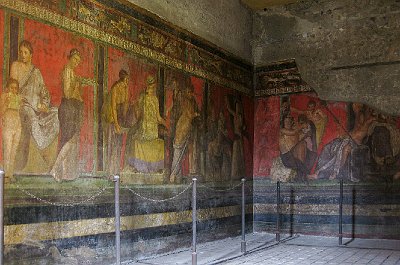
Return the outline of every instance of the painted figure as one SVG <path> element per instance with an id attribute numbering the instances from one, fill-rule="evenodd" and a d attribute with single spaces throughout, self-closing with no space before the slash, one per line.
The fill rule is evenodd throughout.
<path id="1" fill-rule="evenodd" d="M 360 180 L 353 176 L 348 170 L 349 166 L 344 166 L 349 164 L 349 157 L 352 151 L 361 146 L 365 137 L 367 136 L 369 127 L 376 119 L 372 114 L 371 110 L 362 104 L 354 103 L 351 105 L 355 118 L 354 128 L 344 136 L 336 139 L 325 145 L 321 153 L 317 164 L 316 171 L 318 178 L 330 179 L 343 178 L 348 177 L 351 181 L 356 182 Z"/>
<path id="2" fill-rule="evenodd" d="M 107 158 L 106 163 L 107 173 L 113 175 L 120 173 L 120 166 L 122 143 L 122 127 L 125 123 L 127 116 L 129 100 L 128 86 L 129 78 L 128 73 L 124 70 L 120 70 L 119 75 L 119 80 L 113 84 L 107 96 L 102 108 L 102 119 L 104 124 L 105 138 L 107 141 Z"/>
<path id="3" fill-rule="evenodd" d="M 396 121 L 392 117 L 382 114 L 378 114 L 376 120 L 372 122 L 372 123 L 368 130 L 368 139 L 367 144 L 371 153 L 370 155 L 372 164 L 372 171 L 379 173 L 387 174 L 391 172 L 396 172 L 398 169 L 396 164 L 399 159 L 400 147 L 400 132 L 396 125 Z"/>
<path id="4" fill-rule="evenodd" d="M 214 181 L 230 180 L 231 169 L 232 153 L 232 145 L 231 141 L 228 136 L 228 131 L 225 122 L 225 118 L 222 112 L 220 112 L 217 121 L 213 120 L 209 127 L 211 133 L 210 142 L 208 143 L 207 150 L 209 160 L 208 167 L 209 173 Z M 216 128 L 213 130 L 214 126 Z"/>
<path id="5" fill-rule="evenodd" d="M 189 77 L 186 81 L 186 86 L 182 92 L 180 100 L 178 102 L 174 102 L 174 105 L 180 103 L 179 107 L 180 109 L 175 129 L 175 134 L 173 146 L 174 151 L 173 155 L 173 159 L 171 168 L 170 181 L 172 183 L 180 183 L 182 180 L 182 172 L 181 163 L 189 144 L 193 146 L 194 142 L 190 139 L 193 132 L 193 122 L 195 118 L 200 116 L 198 110 L 197 104 L 194 95 L 194 88 Z M 196 150 L 192 150 L 193 154 L 197 152 Z M 191 164 L 197 162 L 192 160 Z"/>
<path id="6" fill-rule="evenodd" d="M 159 107 L 159 102 L 156 93 L 157 84 L 154 76 L 150 75 L 146 80 L 147 86 L 145 91 L 141 93 L 137 104 L 136 115 L 138 119 L 137 126 L 130 132 L 128 136 L 130 143 L 127 154 L 129 165 L 136 171 L 144 173 L 157 172 L 163 171 L 164 167 L 164 140 L 160 139 L 158 135 L 158 125 L 166 125 L 165 120 L 160 116 Z"/>
<path id="7" fill-rule="evenodd" d="M 14 181 L 14 166 L 16 155 L 17 148 L 20 140 L 21 132 L 21 122 L 19 112 L 21 104 L 22 99 L 19 93 L 19 84 L 17 80 L 10 78 L 6 85 L 7 92 L 2 94 L 0 100 L 0 117 L 2 117 L 2 131 L 4 154 L 4 163 L 5 179 L 5 183 L 9 183 Z"/>
<path id="8" fill-rule="evenodd" d="M 245 131 L 244 119 L 243 112 L 243 108 L 241 103 L 239 99 L 235 98 L 234 102 L 235 108 L 233 110 L 229 104 L 227 97 L 226 100 L 226 105 L 228 112 L 232 115 L 233 121 L 234 141 L 233 139 L 232 153 L 231 172 L 230 177 L 231 175 L 231 180 L 237 180 L 245 177 L 245 166 L 244 153 L 243 134 Z"/>
<path id="9" fill-rule="evenodd" d="M 55 153 L 56 149 L 51 147 L 56 145 L 56 139 L 59 132 L 59 122 L 57 116 L 57 109 L 50 106 L 50 96 L 48 91 L 45 86 L 42 75 L 39 69 L 32 64 L 33 48 L 30 42 L 24 40 L 19 45 L 19 56 L 18 61 L 12 63 L 9 76 L 19 82 L 20 94 L 22 98 L 22 102 L 20 107 L 21 131 L 21 136 L 17 151 L 16 170 L 21 171 L 27 166 L 28 160 L 28 155 L 35 151 L 40 155 L 46 165 L 42 165 L 47 173 L 51 167 L 56 155 Z M 34 168 L 41 165 L 33 165 Z"/>
<path id="10" fill-rule="evenodd" d="M 312 122 L 307 119 L 305 115 L 300 115 L 298 121 L 298 126 L 296 127 L 292 117 L 290 116 L 285 117 L 283 126 L 280 130 L 279 146 L 281 155 L 280 155 L 283 165 L 288 168 L 295 169 L 297 173 L 296 180 L 307 180 L 316 158 L 316 147 L 315 132 L 316 130 Z"/>
<path id="11" fill-rule="evenodd" d="M 328 120 L 327 116 L 321 109 L 316 106 L 317 105 L 316 101 L 310 99 L 307 105 L 307 110 L 304 111 L 295 109 L 296 108 L 291 107 L 291 110 L 299 113 L 300 114 L 305 114 L 310 121 L 314 123 L 316 130 L 316 143 L 318 147 L 321 142 L 322 138 L 324 134 L 326 125 Z"/>
<path id="12" fill-rule="evenodd" d="M 59 108 L 58 116 L 60 123 L 61 134 L 59 142 L 59 152 L 55 163 L 50 173 L 58 181 L 75 179 L 79 177 L 79 164 L 80 132 L 83 119 L 84 103 L 82 97 L 82 87 L 85 85 L 95 85 L 95 81 L 75 75 L 75 70 L 81 60 L 80 52 L 76 49 L 72 49 L 69 54 L 68 61 L 63 70 L 61 75 L 62 81 L 62 97 L 61 104 Z"/>

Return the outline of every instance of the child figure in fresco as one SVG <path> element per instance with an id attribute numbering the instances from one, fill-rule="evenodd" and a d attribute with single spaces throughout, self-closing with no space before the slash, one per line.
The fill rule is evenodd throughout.
<path id="1" fill-rule="evenodd" d="M 4 160 L 5 182 L 6 183 L 14 182 L 14 176 L 13 178 L 15 160 L 17 148 L 20 140 L 21 134 L 21 122 L 19 112 L 20 107 L 22 98 L 19 94 L 19 82 L 15 79 L 10 78 L 6 85 L 7 92 L 3 94 L 0 99 L 0 112 L 2 119 L 2 129 Z"/>

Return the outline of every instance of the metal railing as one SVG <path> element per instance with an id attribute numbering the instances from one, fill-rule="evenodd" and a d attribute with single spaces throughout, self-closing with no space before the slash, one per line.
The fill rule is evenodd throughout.
<path id="1" fill-rule="evenodd" d="M 164 202 L 176 199 L 192 188 L 192 248 L 192 265 L 197 265 L 197 199 L 198 187 L 197 178 L 193 178 L 191 183 L 176 195 L 169 198 L 159 199 L 154 199 L 143 195 L 129 187 L 121 187 L 142 199 L 152 202 Z M 113 176 L 114 188 L 115 220 L 115 246 L 116 264 L 121 265 L 121 220 L 120 197 L 120 177 L 116 175 Z M 243 178 L 240 183 L 232 187 L 225 189 L 214 189 L 203 184 L 199 187 L 216 192 L 226 192 L 231 191 L 241 186 L 241 251 L 244 255 L 246 252 L 246 241 L 245 234 L 246 220 L 245 216 L 246 212 L 245 183 L 245 179 Z M 110 186 L 105 186 L 101 188 L 94 194 L 80 201 L 68 202 L 56 202 L 41 198 L 33 193 L 15 184 L 22 192 L 34 199 L 42 203 L 54 206 L 71 207 L 84 204 L 94 200 L 102 194 L 109 188 L 113 188 Z M 0 265 L 3 265 L 4 251 L 4 181 L 5 175 L 4 171 L 0 170 L 0 234 Z"/>

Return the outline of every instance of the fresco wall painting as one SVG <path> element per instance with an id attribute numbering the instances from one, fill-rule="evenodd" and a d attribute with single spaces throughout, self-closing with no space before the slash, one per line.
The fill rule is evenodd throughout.
<path id="1" fill-rule="evenodd" d="M 320 99 L 304 81 L 293 83 L 293 75 L 298 76 L 297 66 L 292 59 L 256 69 L 258 80 L 255 93 L 255 132 L 254 155 L 254 231 L 264 231 L 275 232 L 277 223 L 276 206 L 277 181 L 279 181 L 281 209 L 280 222 L 281 233 L 338 236 L 339 195 L 341 191 L 339 182 L 343 179 L 343 236 L 353 238 L 377 238 L 400 239 L 398 230 L 399 172 L 400 168 L 399 153 L 400 119 L 386 114 L 361 103 L 347 102 L 333 102 Z"/>
<path id="2" fill-rule="evenodd" d="M 113 230 L 110 203 L 113 195 L 107 191 L 113 185 L 109 178 L 118 173 L 124 186 L 140 188 L 144 195 L 160 197 L 178 193 L 183 185 L 188 185 L 194 175 L 200 181 L 231 187 L 242 178 L 252 176 L 253 109 L 251 67 L 237 59 L 184 33 L 176 34 L 176 29 L 139 13 L 130 4 L 113 2 L 104 5 L 94 1 L 13 1 L 0 2 L 0 44 L 2 119 L 1 162 L 6 172 L 6 241 L 9 260 L 23 256 L 19 249 L 30 248 L 29 255 L 51 259 L 48 253 L 58 248 L 75 246 L 93 248 L 110 245 Z M 172 204 L 150 206 L 145 202 L 137 201 L 130 191 L 122 194 L 124 199 L 122 220 L 127 237 L 141 233 L 147 238 L 157 237 L 162 226 L 170 226 L 177 231 L 185 230 L 190 208 L 189 199 Z M 202 215 L 204 223 L 215 229 L 217 222 L 227 222 L 234 227 L 241 209 L 226 204 L 221 196 L 217 211 L 205 198 Z M 225 167 L 225 171 L 216 173 L 211 164 L 216 161 Z"/>
<path id="3" fill-rule="evenodd" d="M 37 93 L 47 94 L 45 109 L 34 109 L 44 118 L 37 124 L 32 123 L 31 128 L 23 128 L 15 164 L 16 175 L 52 175 L 57 181 L 77 179 L 81 174 L 89 176 L 117 174 L 122 170 L 127 183 L 152 183 L 175 182 L 176 172 L 194 175 L 207 175 L 205 167 L 207 139 L 198 139 L 205 127 L 206 107 L 204 97 L 206 89 L 205 80 L 181 72 L 159 67 L 157 63 L 122 50 L 101 45 L 95 41 L 74 33 L 24 17 L 12 16 L 19 24 L 20 32 L 10 39 L 10 54 L 18 54 L 17 63 L 10 62 L 10 77 L 17 74 L 21 82 L 25 85 L 25 79 L 29 80 L 30 72 L 26 70 L 20 75 L 17 65 L 23 65 L 21 42 L 26 44 L 32 50 L 30 55 L 31 65 L 37 72 L 38 84 L 31 85 L 33 90 L 43 86 L 42 91 Z M 153 182 L 145 179 L 144 175 L 150 173 L 156 177 Z M 252 109 L 251 101 L 247 100 L 246 107 L 248 116 Z M 121 73 L 126 75 L 127 84 L 117 84 L 122 80 Z M 75 172 L 67 172 L 66 164 L 73 165 Z M 76 86 L 68 96 L 68 88 L 73 82 Z M 142 30 L 138 33 L 142 42 L 146 31 Z M 51 125 L 41 128 L 40 124 L 46 121 Z M 22 102 L 27 101 L 28 95 L 22 95 Z M 177 107 L 182 103 L 191 108 Z M 35 139 L 34 131 L 37 126 L 38 135 Z M 28 139 L 29 130 L 34 137 Z M 250 147 L 246 144 L 246 151 L 250 153 Z M 149 92 L 153 97 L 145 97 Z M 251 175 L 251 171 L 247 170 L 247 176 Z M 52 136 L 45 136 L 44 131 Z M 95 141 L 100 145 L 95 148 Z M 242 153 L 240 160 L 245 160 Z M 28 148 L 29 152 L 21 152 Z"/>
<path id="4" fill-rule="evenodd" d="M 263 134 L 258 136 L 255 146 L 255 175 L 266 176 L 284 181 L 295 181 L 330 180 L 344 179 L 354 182 L 372 180 L 376 181 L 397 178 L 399 170 L 399 119 L 394 117 L 383 114 L 363 104 L 355 103 L 333 102 L 322 101 L 314 94 L 292 94 L 263 99 L 259 99 L 256 105 L 256 115 L 260 115 L 256 122 L 260 129 L 271 128 L 274 132 L 279 125 L 279 134 Z M 276 143 L 268 145 L 273 149 L 266 155 L 271 159 L 266 159 L 261 155 L 267 142 Z M 264 117 L 266 109 L 271 113 L 279 114 L 279 120 L 275 117 L 265 122 Z"/>
<path id="5" fill-rule="evenodd" d="M 251 148 L 253 140 L 252 134 L 249 133 L 253 126 L 252 102 L 251 98 L 239 94 L 222 87 L 213 87 L 209 96 L 209 107 L 207 125 L 207 132 L 208 144 L 207 149 L 208 153 L 207 168 L 210 173 L 209 176 L 212 180 L 216 180 L 222 177 L 229 181 L 240 180 L 245 175 L 252 174 L 252 161 Z"/>

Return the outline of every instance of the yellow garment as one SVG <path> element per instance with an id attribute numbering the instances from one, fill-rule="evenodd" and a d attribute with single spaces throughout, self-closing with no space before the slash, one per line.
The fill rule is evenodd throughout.
<path id="1" fill-rule="evenodd" d="M 111 107 L 111 90 L 107 95 L 102 107 L 102 111 L 101 116 L 102 114 L 102 120 L 108 123 L 113 123 L 112 111 Z"/>
<path id="2" fill-rule="evenodd" d="M 148 162 L 157 162 L 163 160 L 164 160 L 164 141 L 161 139 L 156 139 L 152 140 L 138 140 L 134 141 L 133 146 L 134 144 L 134 152 L 133 156 L 137 159 Z"/>
<path id="3" fill-rule="evenodd" d="M 115 123 L 113 116 L 112 109 L 112 93 L 116 93 L 116 105 L 123 104 L 127 102 L 127 87 L 125 83 L 124 85 L 124 82 L 120 80 L 115 83 L 107 94 L 105 98 L 105 100 L 102 107 L 102 113 L 101 113 L 103 121 L 107 122 L 108 123 Z"/>
<path id="4" fill-rule="evenodd" d="M 157 97 L 149 94 L 144 94 L 141 98 L 139 103 L 142 108 L 142 118 L 139 130 L 139 134 L 137 138 L 144 140 L 149 140 L 158 139 L 158 125 L 159 107 L 159 103 Z"/>

